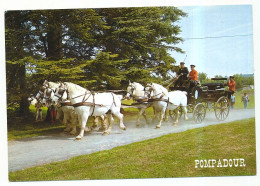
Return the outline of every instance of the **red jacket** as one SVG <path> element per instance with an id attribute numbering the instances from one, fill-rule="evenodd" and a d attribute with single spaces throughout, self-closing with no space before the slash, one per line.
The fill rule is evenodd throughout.
<path id="1" fill-rule="evenodd" d="M 235 81 L 233 80 L 229 81 L 228 81 L 227 85 L 228 85 L 230 91 L 235 91 Z"/>
<path id="2" fill-rule="evenodd" d="M 197 82 L 197 78 L 198 72 L 196 70 L 192 70 L 191 72 L 190 70 L 189 76 L 191 80 L 196 80 Z"/>

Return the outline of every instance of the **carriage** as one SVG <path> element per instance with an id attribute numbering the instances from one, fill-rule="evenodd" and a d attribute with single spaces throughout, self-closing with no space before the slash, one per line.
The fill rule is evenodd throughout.
<path id="1" fill-rule="evenodd" d="M 177 90 L 186 91 L 188 99 L 188 112 L 193 114 L 193 118 L 196 123 L 201 123 L 205 118 L 207 110 L 214 110 L 216 118 L 220 121 L 224 120 L 228 117 L 229 113 L 229 92 L 226 88 L 226 82 L 227 78 L 212 78 L 210 83 L 200 84 L 194 81 L 190 80 L 184 80 L 182 86 L 171 86 L 168 88 L 172 91 Z M 176 116 L 171 110 L 169 113 L 171 118 L 174 120 Z M 180 106 L 179 108 L 179 112 L 182 113 Z M 183 114 L 179 114 L 179 118 L 180 116 Z"/>

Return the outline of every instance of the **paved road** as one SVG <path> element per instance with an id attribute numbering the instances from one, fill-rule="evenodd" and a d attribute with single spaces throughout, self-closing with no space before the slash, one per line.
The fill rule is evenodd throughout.
<path id="1" fill-rule="evenodd" d="M 70 159 L 72 157 L 85 154 L 89 154 L 95 152 L 115 148 L 113 147 L 129 144 L 135 142 L 157 137 L 167 134 L 181 132 L 190 129 L 223 123 L 231 121 L 255 117 L 255 109 L 250 109 L 246 110 L 232 110 L 227 119 L 223 122 L 218 122 L 213 112 L 208 113 L 203 123 L 199 124 L 195 124 L 192 119 L 192 115 L 189 113 L 189 121 L 184 121 L 182 118 L 178 126 L 173 126 L 172 121 L 163 123 L 161 129 L 155 129 L 155 124 L 146 125 L 143 123 L 138 129 L 135 125 L 135 121 L 125 118 L 125 124 L 128 130 L 124 131 L 119 129 L 118 122 L 115 121 L 111 134 L 103 137 L 100 132 L 94 131 L 90 134 L 86 134 L 84 138 L 80 141 L 74 141 L 75 137 L 70 136 L 67 134 L 63 133 L 45 136 L 41 136 L 15 141 L 8 142 L 9 166 L 9 171 L 14 171 L 38 165 L 46 164 L 52 162 Z"/>

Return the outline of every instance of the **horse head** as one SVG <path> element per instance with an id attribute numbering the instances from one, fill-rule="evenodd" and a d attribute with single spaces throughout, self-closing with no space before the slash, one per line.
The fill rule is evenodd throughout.
<path id="1" fill-rule="evenodd" d="M 133 95 L 133 92 L 135 88 L 131 82 L 130 81 L 129 79 L 129 84 L 127 88 L 127 93 L 125 97 L 126 99 L 130 99 Z"/>
<path id="2" fill-rule="evenodd" d="M 168 96 L 168 92 L 167 89 L 166 89 L 162 86 L 158 84 L 154 83 L 148 83 L 145 89 L 145 90 L 149 96 L 150 98 L 155 99 L 161 98 L 165 96 Z"/>
<path id="3" fill-rule="evenodd" d="M 53 101 L 56 103 L 58 102 L 65 101 L 68 99 L 68 92 L 67 87 L 64 83 L 60 82 L 58 83 L 59 85 L 58 89 L 57 87 L 54 93 Z"/>

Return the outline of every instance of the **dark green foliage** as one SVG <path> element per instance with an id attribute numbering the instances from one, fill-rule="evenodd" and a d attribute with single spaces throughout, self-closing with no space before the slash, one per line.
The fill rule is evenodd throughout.
<path id="1" fill-rule="evenodd" d="M 121 8 L 99 9 L 47 10 L 7 11 L 5 15 L 6 20 L 6 44 L 7 78 L 8 104 L 11 108 L 17 103 L 21 111 L 28 110 L 28 103 L 26 106 L 26 97 L 31 93 L 36 93 L 44 80 L 53 81 L 68 81 L 76 83 L 93 90 L 118 89 L 126 88 L 129 80 L 143 83 L 152 82 L 158 82 L 168 78 L 168 72 L 173 71 L 173 65 L 176 61 L 167 53 L 171 50 L 179 52 L 184 52 L 175 45 L 183 40 L 178 36 L 181 30 L 177 23 L 178 20 L 187 14 L 174 7 L 146 7 L 144 8 Z M 17 98 L 13 96 L 18 93 Z"/>

